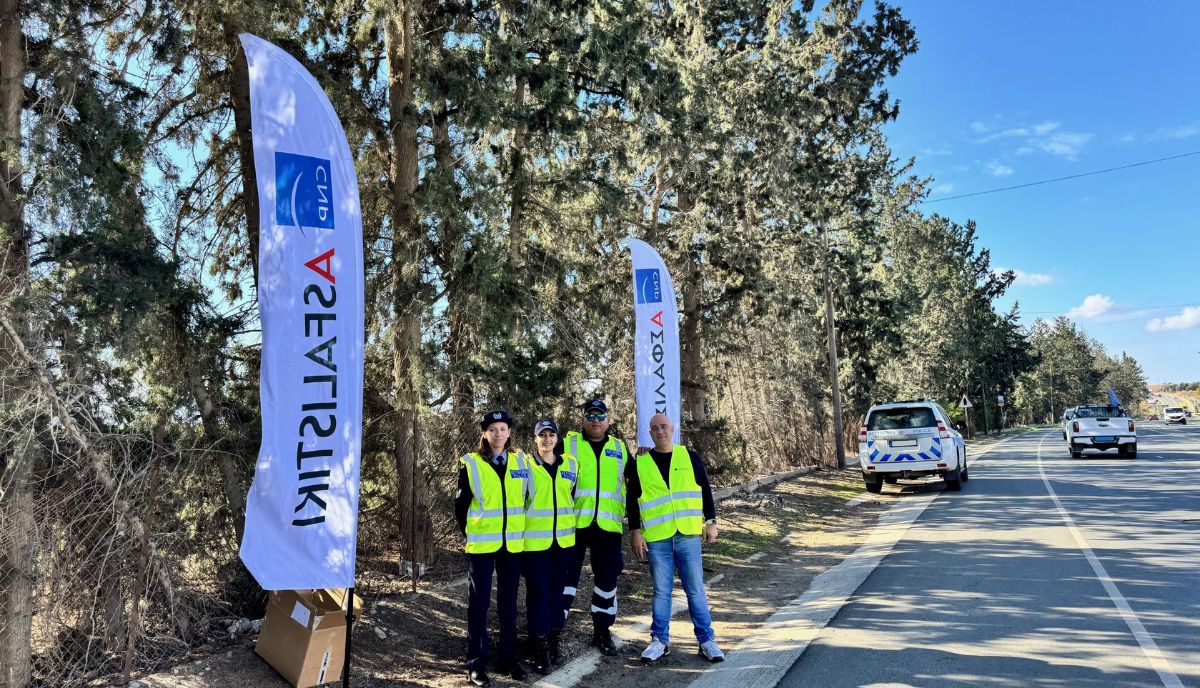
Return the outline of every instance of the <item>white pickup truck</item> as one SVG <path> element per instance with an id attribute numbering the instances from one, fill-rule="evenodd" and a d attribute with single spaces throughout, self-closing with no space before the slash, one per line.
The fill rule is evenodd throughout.
<path id="1" fill-rule="evenodd" d="M 1115 448 L 1120 456 L 1134 458 L 1137 453 L 1137 438 L 1134 420 L 1121 408 L 1107 405 L 1082 405 L 1068 411 L 1069 418 L 1064 421 L 1064 436 L 1072 458 L 1080 458 L 1084 449 L 1094 449 L 1102 451 Z"/>

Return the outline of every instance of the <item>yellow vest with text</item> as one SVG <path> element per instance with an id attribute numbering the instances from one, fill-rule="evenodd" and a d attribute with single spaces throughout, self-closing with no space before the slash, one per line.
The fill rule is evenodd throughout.
<path id="1" fill-rule="evenodd" d="M 507 457 L 503 481 L 487 460 L 476 453 L 465 454 L 460 461 L 466 468 L 473 497 L 467 516 L 465 551 L 469 554 L 481 554 L 499 551 L 502 546 L 509 552 L 518 553 L 523 551 L 527 499 L 532 479 L 528 460 L 521 452 L 509 451 Z"/>
<path id="2" fill-rule="evenodd" d="M 578 475 L 578 465 L 574 456 L 561 456 L 561 463 L 554 475 L 533 456 L 529 460 L 533 479 L 531 504 L 525 515 L 524 550 L 532 552 L 548 550 L 553 542 L 564 548 L 575 545 L 575 530 L 576 514 L 572 495 Z"/>
<path id="3" fill-rule="evenodd" d="M 628 453 L 623 442 L 611 436 L 607 439 L 601 457 L 596 457 L 589 442 L 578 432 L 569 432 L 564 441 L 566 452 L 578 460 L 579 476 L 574 502 L 577 515 L 576 528 L 586 528 L 595 520 L 601 529 L 609 532 L 622 533 L 625 510 L 625 486 L 623 474 L 628 458 Z"/>
<path id="4" fill-rule="evenodd" d="M 636 456 L 636 466 L 641 485 L 641 495 L 638 500 L 643 537 L 650 542 L 668 539 L 677 532 L 684 535 L 699 535 L 703 530 L 703 501 L 701 489 L 697 482 L 688 449 L 681 445 L 674 445 L 672 452 L 669 471 L 669 485 L 649 453 Z"/>

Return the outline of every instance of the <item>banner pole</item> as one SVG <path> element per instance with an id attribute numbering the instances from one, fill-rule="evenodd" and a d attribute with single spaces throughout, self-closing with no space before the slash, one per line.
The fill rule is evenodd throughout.
<path id="1" fill-rule="evenodd" d="M 343 669 L 342 684 L 343 688 L 349 688 L 350 682 L 351 648 L 352 650 L 351 638 L 353 623 L 355 618 L 354 613 L 354 603 L 355 587 L 350 587 L 348 591 L 347 600 L 347 615 L 345 651 L 345 660 L 343 664 Z"/>

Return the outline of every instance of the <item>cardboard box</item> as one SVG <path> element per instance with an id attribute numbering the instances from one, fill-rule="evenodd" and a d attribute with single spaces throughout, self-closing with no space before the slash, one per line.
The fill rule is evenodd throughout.
<path id="1" fill-rule="evenodd" d="M 271 591 L 263 625 L 255 650 L 263 659 L 296 688 L 309 688 L 328 682 L 340 680 L 343 668 L 346 637 L 345 589 L 333 590 Z M 362 599 L 355 595 L 355 617 L 361 615 Z"/>

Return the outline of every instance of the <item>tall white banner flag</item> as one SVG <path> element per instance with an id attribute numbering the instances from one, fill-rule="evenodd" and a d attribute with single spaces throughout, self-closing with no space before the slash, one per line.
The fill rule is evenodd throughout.
<path id="1" fill-rule="evenodd" d="M 247 502 L 245 532 L 239 555 L 260 585 L 266 590 L 353 587 L 355 569 L 362 411 L 364 281 L 359 193 L 353 161 L 343 129 L 324 91 L 298 61 L 276 46 L 251 34 L 239 35 L 249 66 L 254 157 L 260 206 L 259 282 L 258 291 L 262 331 L 261 376 L 262 442 Z"/>
<path id="2" fill-rule="evenodd" d="M 632 256 L 634 304 L 636 328 L 634 355 L 638 445 L 648 447 L 653 446 L 648 427 L 650 418 L 657 413 L 665 413 L 675 427 L 674 442 L 679 443 L 680 409 L 680 370 L 677 303 L 673 283 L 663 260 L 653 248 L 643 241 L 630 238 L 629 245 Z"/>

